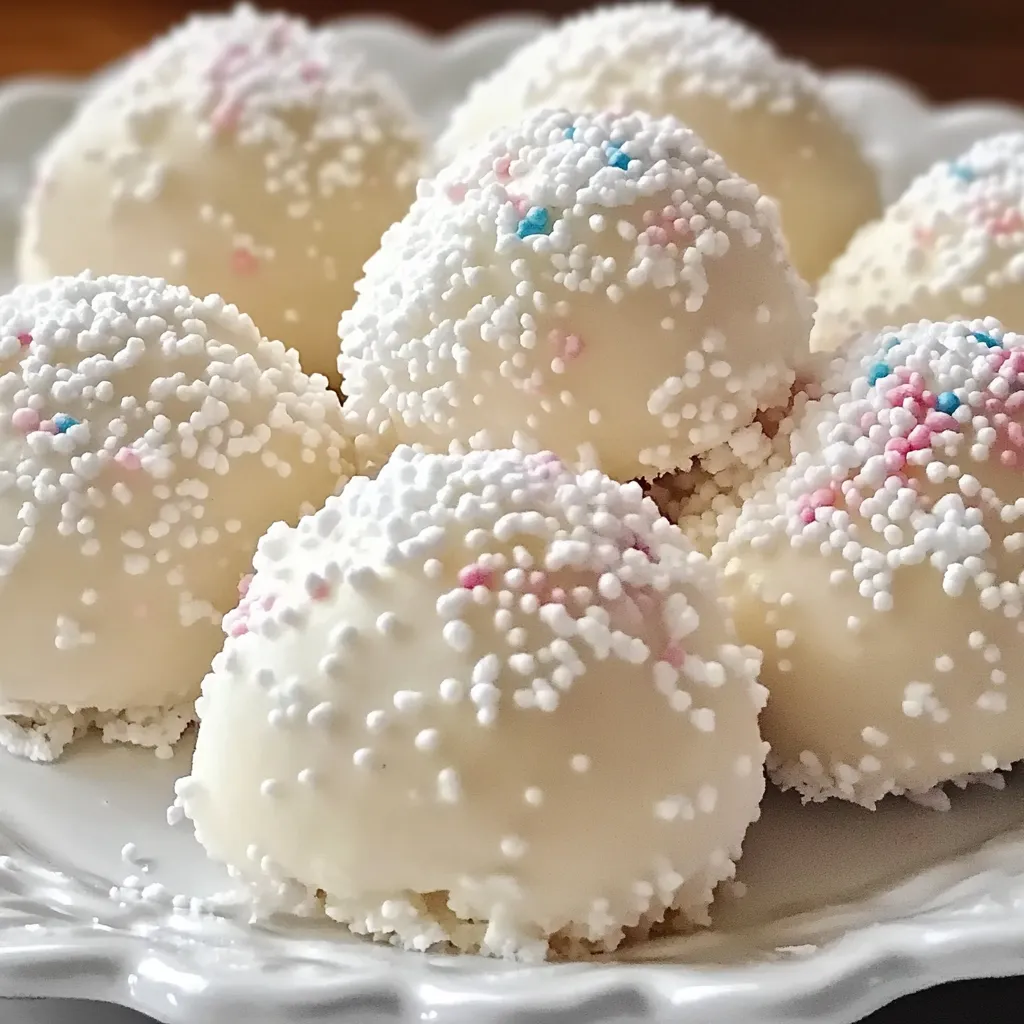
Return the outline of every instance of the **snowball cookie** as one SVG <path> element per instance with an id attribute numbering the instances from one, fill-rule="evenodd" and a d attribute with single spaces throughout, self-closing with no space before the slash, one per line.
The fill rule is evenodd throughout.
<path id="1" fill-rule="evenodd" d="M 236 603 L 236 588 L 259 537 L 277 519 L 293 520 L 325 499 L 348 472 L 340 403 L 322 378 L 306 378 L 293 351 L 262 338 L 252 321 L 215 295 L 201 300 L 158 279 L 84 276 L 19 288 L 0 300 L 0 619 L 4 624 L 4 655 L 0 665 L 0 714 L 12 717 L 0 731 L 0 741 L 38 760 L 54 757 L 80 726 L 101 724 L 109 737 L 159 746 L 176 738 L 192 714 L 173 713 L 171 736 L 160 727 L 158 710 L 192 701 L 221 641 L 220 617 Z"/>
<path id="2" fill-rule="evenodd" d="M 553 450 L 576 466 L 597 466 L 620 481 L 670 471 L 723 442 L 789 393 L 798 359 L 807 354 L 812 305 L 807 288 L 787 262 L 774 204 L 729 170 L 695 135 L 674 119 L 542 111 L 459 157 L 434 180 L 423 182 L 410 213 L 385 235 L 381 249 L 368 263 L 355 305 L 341 319 L 339 366 L 356 432 L 446 450 L 451 442 Z"/>
<path id="3" fill-rule="evenodd" d="M 329 915 L 362 933 L 420 951 L 448 941 L 463 950 L 520 959 L 616 948 L 627 929 L 644 930 L 674 911 L 686 922 L 706 923 L 713 888 L 729 876 L 764 788 L 757 715 L 766 693 L 757 682 L 759 652 L 737 646 L 709 564 L 643 497 L 638 484 L 621 485 L 593 470 L 579 476 L 549 453 L 472 452 L 464 456 L 419 454 L 402 445 L 374 481 L 360 476 L 296 529 L 275 525 L 260 544 L 246 601 L 225 623 L 229 637 L 202 689 L 200 733 L 191 775 L 176 790 L 203 846 L 259 887 L 321 891 Z"/>
<path id="4" fill-rule="evenodd" d="M 46 154 L 26 214 L 19 261 L 23 281 L 82 271 L 156 274 L 187 285 L 196 294 L 219 293 L 248 313 L 268 336 L 298 348 L 306 373 L 326 373 L 336 385 L 337 320 L 354 298 L 353 286 L 386 227 L 403 214 L 413 198 L 422 143 L 412 114 L 392 83 L 340 48 L 332 35 L 315 31 L 299 20 L 242 6 L 227 14 L 195 16 L 141 53 L 90 100 Z"/>
<path id="5" fill-rule="evenodd" d="M 660 3 L 632 3 L 603 8 L 569 19 L 515 53 L 505 65 L 472 89 L 467 100 L 456 110 L 438 148 L 443 159 L 486 136 L 497 125 L 517 122 L 527 111 L 543 106 L 589 111 L 601 109 L 634 110 L 677 117 L 692 128 L 739 173 L 778 200 L 794 264 L 807 279 L 817 281 L 859 226 L 877 216 L 881 208 L 877 179 L 854 139 L 827 106 L 818 77 L 804 66 L 783 58 L 767 40 L 742 23 L 702 8 Z"/>
<path id="6" fill-rule="evenodd" d="M 872 807 L 886 792 L 920 794 L 943 782 L 1001 769 L 1024 756 L 1024 531 L 1024 339 L 990 320 L 938 325 L 925 322 L 879 338 L 875 351 L 863 360 L 847 392 L 837 395 L 817 422 L 818 444 L 744 507 L 730 540 L 715 549 L 714 560 L 723 568 L 741 638 L 764 650 L 763 679 L 771 694 L 761 722 L 773 750 L 769 763 L 776 781 L 814 800 L 837 796 Z"/>
<path id="7" fill-rule="evenodd" d="M 1011 329 L 1024 330 L 1024 133 L 1007 133 L 979 142 L 955 162 L 942 161 L 917 178 L 881 219 L 861 229 L 821 283 L 811 348 L 834 351 L 861 332 L 926 319 L 938 321 L 994 315 Z"/>

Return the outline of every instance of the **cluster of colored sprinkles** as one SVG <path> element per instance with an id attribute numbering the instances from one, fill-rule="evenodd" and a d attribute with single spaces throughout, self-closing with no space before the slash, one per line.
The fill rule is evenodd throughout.
<path id="1" fill-rule="evenodd" d="M 224 499 L 235 469 L 282 481 L 319 459 L 341 480 L 350 470 L 337 400 L 325 389 L 312 386 L 283 344 L 262 340 L 250 321 L 215 296 L 200 301 L 183 289 L 147 278 L 81 276 L 15 289 L 0 312 L 0 434 L 6 439 L 0 484 L 13 538 L 0 551 L 0 605 L 17 600 L 20 566 L 31 553 L 33 566 L 51 549 L 82 560 L 73 575 L 90 579 L 82 593 L 66 594 L 34 614 L 53 617 L 54 647 L 68 662 L 62 676 L 79 672 L 77 658 L 90 651 L 101 659 L 100 678 L 82 679 L 84 684 L 117 694 L 120 687 L 140 688 L 139 680 L 125 680 L 118 652 L 127 613 L 134 628 L 216 629 L 223 611 L 203 596 L 194 571 L 195 559 L 240 559 L 263 527 L 244 520 L 253 513 Z M 94 726 L 109 740 L 155 747 L 164 756 L 192 718 L 187 679 L 174 679 L 174 706 L 102 710 L 54 704 L 47 696 L 47 678 L 26 684 L 27 653 L 11 638 L 0 680 L 0 743 L 35 760 L 50 760 L 79 734 Z M 172 594 L 178 620 L 149 623 L 146 590 L 154 587 Z M 130 581 L 140 598 L 128 612 L 111 603 Z M 12 691 L 40 694 L 38 704 L 11 698 Z M 53 653 L 38 653 L 35 663 L 50 665 Z"/>
<path id="2" fill-rule="evenodd" d="M 340 366 L 352 422 L 370 438 L 396 427 L 399 440 L 417 443 L 456 442 L 480 446 L 564 447 L 561 454 L 620 476 L 653 475 L 682 466 L 695 454 L 721 443 L 788 392 L 811 307 L 807 289 L 786 262 L 775 207 L 704 148 L 698 137 L 673 119 L 543 111 L 461 156 L 434 181 L 424 183 L 410 213 L 384 237 L 381 250 L 369 261 L 356 305 L 342 317 Z M 765 271 L 752 286 L 765 296 L 756 312 L 714 317 L 704 307 L 723 298 L 709 295 L 711 264 L 754 249 Z M 624 346 L 623 331 L 638 348 L 639 406 L 626 402 L 614 376 L 566 372 L 577 356 Z M 574 324 L 574 307 L 583 301 L 608 303 L 607 335 Z M 513 276 L 505 289 L 479 292 L 497 268 Z M 555 357 L 539 343 L 545 334 L 558 340 Z"/>
<path id="3" fill-rule="evenodd" d="M 272 764 L 277 746 L 308 726 L 307 763 L 295 779 L 252 779 L 257 792 L 243 798 L 287 815 L 289 790 L 298 785 L 307 800 L 328 800 L 319 781 L 350 770 L 378 789 L 377 805 L 426 800 L 459 807 L 471 826 L 492 830 L 502 878 L 499 896 L 493 896 L 493 859 L 462 861 L 459 843 L 453 844 L 451 891 L 417 896 L 398 878 L 393 893 L 360 893 L 357 867 L 347 895 L 325 893 L 326 913 L 357 931 L 421 950 L 451 942 L 461 949 L 527 959 L 616 948 L 626 928 L 644 930 L 671 909 L 702 921 L 715 883 L 730 875 L 747 819 L 715 823 L 719 784 L 750 786 L 750 806 L 739 813 L 754 816 L 761 789 L 756 766 L 763 754 L 753 722 L 764 699 L 756 652 L 726 642 L 708 649 L 698 606 L 719 614 L 710 566 L 643 497 L 638 485 L 618 485 L 595 471 L 579 476 L 550 453 L 472 452 L 465 456 L 429 456 L 400 446 L 376 479 L 358 478 L 294 530 L 278 523 L 259 544 L 254 576 L 242 582 L 246 610 L 224 626 L 229 635 L 197 706 L 203 724 L 192 774 L 177 785 L 178 807 L 195 822 L 197 837 L 212 851 L 223 850 L 217 758 L 205 757 L 203 743 L 257 743 Z M 607 895 L 595 894 L 585 920 L 517 920 L 512 892 L 533 874 L 531 831 L 549 828 L 559 780 L 535 773 L 516 745 L 500 753 L 505 736 L 519 736 L 515 715 L 557 713 L 565 697 L 610 659 L 620 665 L 639 701 L 659 701 L 696 735 L 716 733 L 715 707 L 734 700 L 751 716 L 745 740 L 719 730 L 719 743 L 738 747 L 729 779 L 681 779 L 676 771 L 656 772 L 663 785 L 694 787 L 692 799 L 674 791 L 644 795 L 658 828 L 704 816 L 706 834 L 681 833 L 675 842 L 708 844 L 705 872 L 685 879 L 673 870 L 668 853 L 654 876 L 616 880 Z M 506 835 L 491 811 L 481 816 L 474 802 L 498 800 L 497 792 L 482 793 L 455 752 L 464 747 L 449 729 L 484 728 L 532 816 Z M 390 678 L 374 670 L 374 650 L 390 651 L 396 636 L 413 637 L 418 653 L 436 644 L 465 661 L 465 673 L 444 679 Z M 248 843 L 244 875 L 266 899 L 293 900 L 323 888 L 322 879 L 294 877 L 261 843 Z M 238 737 L 231 722 L 231 701 L 256 699 L 269 705 L 265 736 Z M 316 676 L 285 676 L 270 666 L 290 661 L 266 657 L 267 644 L 298 646 L 315 654 Z M 381 706 L 360 721 L 350 711 L 367 695 L 352 689 L 342 666 L 358 652 Z M 426 620 L 395 612 L 393 598 L 411 577 L 425 587 Z M 566 721 L 564 772 L 584 776 L 596 767 L 591 750 L 573 748 L 574 727 Z M 405 734 L 417 753 L 407 762 L 394 744 Z M 463 705 L 470 718 L 453 719 L 450 712 Z M 326 625 L 317 605 L 332 601 Z M 362 626 L 348 619 L 356 605 Z"/>
<path id="4" fill-rule="evenodd" d="M 745 549 L 769 559 L 778 544 L 840 560 L 830 579 L 834 586 L 851 576 L 874 614 L 893 612 L 895 576 L 902 568 L 929 564 L 936 573 L 935 586 L 952 600 L 974 595 L 981 615 L 996 615 L 1016 622 L 1016 632 L 1024 635 L 1024 594 L 1017 564 L 1024 537 L 1019 525 L 1023 506 L 1019 488 L 1008 494 L 995 491 L 990 467 L 1016 469 L 1024 466 L 1024 339 L 990 319 L 965 323 L 912 325 L 880 339 L 874 354 L 866 354 L 852 373 L 850 390 L 826 400 L 826 414 L 817 426 L 818 452 L 800 454 L 795 463 L 744 509 L 728 542 L 716 554 L 728 574 L 741 571 Z M 870 749 L 861 768 L 828 762 L 827 751 L 805 750 L 796 765 L 768 758 L 775 779 L 816 799 L 835 794 L 872 804 L 880 795 L 879 760 Z M 966 647 L 984 650 L 993 686 L 976 701 L 982 713 L 999 713 L 1007 709 L 1006 670 L 1011 652 L 999 649 L 971 619 L 964 624 Z M 927 714 L 940 726 L 949 718 L 928 682 L 907 680 L 902 702 L 903 714 L 914 719 Z M 960 780 L 976 781 L 1008 764 L 991 753 L 983 753 Z M 788 651 L 800 636 L 776 637 L 780 662 L 765 662 L 777 672 L 789 672 Z M 778 593 L 759 577 L 754 586 L 768 604 L 792 604 L 799 596 Z M 885 732 L 869 722 L 862 733 L 867 747 L 883 748 L 888 742 Z M 907 793 L 937 808 L 949 805 L 940 790 Z M 937 657 L 936 672 L 952 669 L 951 658 Z M 863 616 L 852 616 L 847 628 L 859 632 Z M 953 753 L 942 753 L 941 764 L 954 763 Z M 954 638 L 936 637 L 939 650 Z M 939 773 L 937 783 L 959 780 Z M 905 791 L 889 779 L 891 792 Z"/>

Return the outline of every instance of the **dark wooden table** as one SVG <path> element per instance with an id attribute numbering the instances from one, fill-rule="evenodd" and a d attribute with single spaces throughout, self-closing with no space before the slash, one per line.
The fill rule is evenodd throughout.
<path id="1" fill-rule="evenodd" d="M 770 34 L 785 50 L 825 67 L 879 67 L 912 81 L 933 99 L 996 98 L 1024 104 L 1024 0 L 719 0 L 717 6 L 754 24 Z M 138 46 L 194 9 L 217 9 L 225 4 L 195 3 L 188 0 L 20 0 L 5 7 L 0 42 L 0 76 L 45 72 L 72 74 L 88 72 Z M 869 1024 L 998 1024 L 1024 1021 L 1024 981 L 1011 980 L 944 987 L 895 1004 L 871 1018 Z M 355 5 L 338 0 L 266 0 L 267 4 L 320 19 L 353 13 L 393 13 L 441 32 L 491 14 L 537 10 L 560 16 L 593 5 L 572 0 L 551 0 L 528 4 L 473 2 L 466 0 L 383 0 Z"/>

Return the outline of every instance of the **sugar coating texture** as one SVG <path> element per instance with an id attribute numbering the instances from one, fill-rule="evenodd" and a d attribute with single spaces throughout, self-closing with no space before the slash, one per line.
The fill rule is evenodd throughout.
<path id="1" fill-rule="evenodd" d="M 915 180 L 879 220 L 863 227 L 821 282 L 811 345 L 817 351 L 836 351 L 860 333 L 927 319 L 940 322 L 994 316 L 1012 330 L 1024 330 L 1024 133 L 1006 133 L 979 142 L 954 161 L 941 161 Z"/>
<path id="2" fill-rule="evenodd" d="M 691 127 L 734 169 L 778 201 L 794 264 L 808 280 L 817 280 L 861 225 L 877 216 L 881 209 L 877 179 L 854 139 L 827 106 L 819 79 L 809 68 L 780 56 L 771 43 L 744 24 L 699 6 L 678 6 L 668 3 L 632 3 L 606 7 L 569 19 L 516 52 L 497 71 L 474 87 L 461 107 L 457 108 L 437 147 L 442 160 L 487 136 L 494 126 L 519 121 L 526 112 L 545 106 L 585 111 L 608 109 L 674 116 Z"/>
<path id="3" fill-rule="evenodd" d="M 761 724 L 773 749 L 769 764 L 775 780 L 813 800 L 836 796 L 870 806 L 887 793 L 924 794 L 939 784 L 1001 769 L 1024 756 L 1024 597 L 1020 581 L 1024 563 L 1024 483 L 1024 339 L 990 320 L 944 324 L 922 323 L 881 335 L 852 371 L 847 388 L 812 411 L 817 442 L 798 452 L 795 463 L 745 506 L 728 541 L 716 547 L 712 560 L 722 570 L 741 639 L 764 650 L 763 680 L 771 693 Z"/>
<path id="4" fill-rule="evenodd" d="M 358 932 L 416 951 L 450 944 L 461 950 L 525 960 L 614 949 L 628 933 L 642 935 L 668 914 L 686 923 L 706 923 L 714 886 L 732 875 L 745 830 L 759 814 L 765 749 L 756 722 L 766 691 L 757 683 L 758 651 L 737 646 L 709 564 L 632 484 L 618 484 L 594 470 L 578 475 L 549 453 L 471 452 L 463 456 L 420 454 L 402 445 L 374 480 L 358 477 L 295 530 L 275 525 L 259 544 L 246 600 L 225 622 L 228 638 L 204 684 L 192 774 L 176 786 L 179 801 L 208 852 L 276 901 L 321 894 L 328 914 Z"/>
<path id="5" fill-rule="evenodd" d="M 215 295 L 203 300 L 154 278 L 81 276 L 18 289 L 0 300 L 0 616 L 5 624 L 5 652 L 0 668 L 0 743 L 35 759 L 51 759 L 81 730 L 96 723 L 107 737 L 162 747 L 193 717 L 189 707 L 221 641 L 220 618 L 237 602 L 237 586 L 258 539 L 275 519 L 295 520 L 338 488 L 351 471 L 339 400 L 322 379 L 303 375 L 295 352 L 263 338 L 250 319 Z"/>
<path id="6" fill-rule="evenodd" d="M 759 410 L 785 402 L 808 343 L 812 306 L 807 287 L 787 262 L 774 204 L 727 168 L 690 130 L 671 118 L 542 111 L 461 155 L 434 179 L 422 182 L 410 214 L 386 234 L 379 252 L 368 262 L 357 302 L 341 319 L 339 368 L 345 380 L 346 409 L 367 450 L 387 453 L 397 441 L 445 451 L 452 442 L 483 448 L 508 446 L 552 450 L 577 467 L 595 467 L 622 481 L 675 470 L 751 423 Z"/>
<path id="7" fill-rule="evenodd" d="M 336 328 L 338 316 L 354 299 L 353 287 L 386 228 L 405 212 L 413 198 L 424 146 L 418 125 L 393 83 L 340 45 L 330 33 L 315 31 L 299 19 L 240 6 L 228 14 L 195 16 L 144 50 L 90 99 L 45 154 L 26 213 L 18 262 L 23 281 L 83 271 L 151 274 L 187 285 L 196 294 L 218 293 L 248 313 L 266 334 L 298 349 L 306 373 L 323 372 L 336 384 Z"/>
<path id="8" fill-rule="evenodd" d="M 761 489 L 768 478 L 790 464 L 794 456 L 794 439 L 809 403 L 821 397 L 824 389 L 815 376 L 808 375 L 796 382 L 788 404 L 759 412 L 754 421 L 709 452 L 694 458 L 688 468 L 662 475 L 645 484 L 645 489 L 664 516 L 677 525 L 694 545 L 705 554 L 710 554 L 715 543 L 727 537 L 744 503 Z"/>

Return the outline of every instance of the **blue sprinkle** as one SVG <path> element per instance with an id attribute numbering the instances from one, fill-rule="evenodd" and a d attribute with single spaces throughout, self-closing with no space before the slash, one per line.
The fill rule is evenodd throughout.
<path id="1" fill-rule="evenodd" d="M 975 173 L 970 169 L 960 164 L 953 163 L 950 167 L 950 173 L 954 176 L 967 183 L 973 182 L 976 177 Z"/>
<path id="2" fill-rule="evenodd" d="M 564 134 L 565 138 L 569 140 L 575 140 L 576 128 L 573 126 L 569 126 L 571 127 L 566 128 Z"/>
<path id="3" fill-rule="evenodd" d="M 887 352 L 897 346 L 900 342 L 899 338 L 894 337 L 891 338 L 885 343 L 883 351 Z"/>
<path id="4" fill-rule="evenodd" d="M 75 418 L 63 413 L 58 413 L 53 418 L 53 422 L 58 432 L 62 434 L 67 432 L 70 428 L 80 423 Z"/>
<path id="5" fill-rule="evenodd" d="M 608 161 L 610 165 L 621 170 L 626 170 L 630 162 L 630 158 L 620 149 L 612 146 L 608 151 Z"/>
<path id="6" fill-rule="evenodd" d="M 532 207 L 520 221 L 516 233 L 521 240 L 533 235 L 550 233 L 551 227 L 551 220 L 549 212 L 545 209 L 540 207 Z"/>
<path id="7" fill-rule="evenodd" d="M 936 408 L 938 412 L 951 415 L 958 409 L 961 403 L 959 398 L 952 392 L 947 391 L 939 394 L 936 401 Z"/>
<path id="8" fill-rule="evenodd" d="M 868 373 L 867 378 L 869 384 L 874 385 L 880 380 L 890 375 L 892 371 L 888 364 L 883 362 L 874 364 Z"/>
<path id="9" fill-rule="evenodd" d="M 975 338 L 978 341 L 990 348 L 1002 348 L 1001 342 L 982 332 L 971 332 L 971 336 Z"/>

